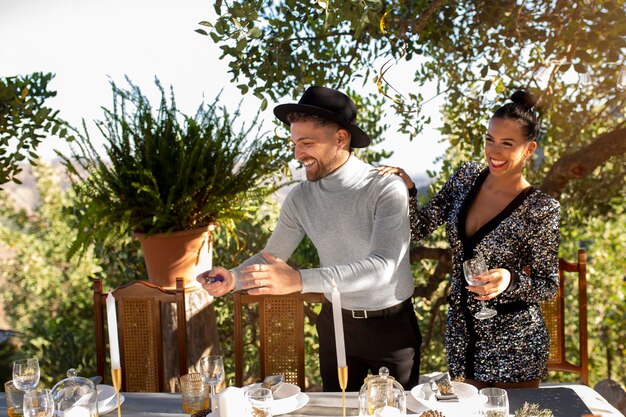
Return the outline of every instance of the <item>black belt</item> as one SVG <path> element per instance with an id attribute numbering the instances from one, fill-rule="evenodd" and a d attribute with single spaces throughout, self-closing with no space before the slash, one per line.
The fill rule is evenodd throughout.
<path id="1" fill-rule="evenodd" d="M 525 310 L 529 308 L 529 304 L 526 302 L 521 300 L 517 300 L 509 303 L 501 304 L 494 306 L 494 307 L 498 314 L 515 313 Z"/>
<path id="2" fill-rule="evenodd" d="M 342 309 L 342 315 L 349 317 L 356 319 L 364 319 L 377 318 L 381 317 L 388 318 L 392 317 L 408 308 L 413 308 L 412 299 L 408 297 L 408 299 L 398 304 L 384 309 L 378 310 L 356 310 Z M 331 308 L 333 306 L 328 300 L 327 303 Z"/>

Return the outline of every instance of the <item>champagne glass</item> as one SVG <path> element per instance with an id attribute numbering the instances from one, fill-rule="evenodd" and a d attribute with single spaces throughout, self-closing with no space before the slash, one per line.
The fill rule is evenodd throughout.
<path id="1" fill-rule="evenodd" d="M 475 280 L 475 277 L 482 275 L 488 274 L 489 271 L 485 261 L 481 256 L 464 261 L 463 268 L 465 278 L 469 285 L 474 286 L 478 286 L 486 283 L 483 281 Z M 481 320 L 491 318 L 497 314 L 496 310 L 488 308 L 483 300 L 481 302 L 481 310 L 474 315 L 475 318 Z"/>
<path id="2" fill-rule="evenodd" d="M 40 390 L 32 390 L 25 393 L 23 411 L 25 417 L 52 417 L 54 413 L 54 402 L 50 388 Z"/>
<path id="3" fill-rule="evenodd" d="M 35 389 L 38 384 L 40 377 L 40 371 L 37 358 L 29 358 L 15 361 L 13 364 L 13 382 L 16 387 L 21 390 L 27 392 Z"/>
<path id="4" fill-rule="evenodd" d="M 507 393 L 504 389 L 491 387 L 493 388 L 484 388 L 479 391 L 479 393 L 485 401 L 480 410 L 480 415 L 487 417 L 507 417 L 509 412 L 509 405 Z"/>
<path id="5" fill-rule="evenodd" d="M 210 386 L 211 390 L 211 407 L 214 412 L 216 407 L 214 396 L 215 396 L 215 388 L 224 378 L 224 369 L 222 356 L 216 355 L 209 355 L 200 359 L 200 373 L 204 382 Z"/>

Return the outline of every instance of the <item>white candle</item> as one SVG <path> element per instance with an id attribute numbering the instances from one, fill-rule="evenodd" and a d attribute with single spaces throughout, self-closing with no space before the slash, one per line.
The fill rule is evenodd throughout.
<path id="1" fill-rule="evenodd" d="M 334 325 L 338 368 L 343 368 L 347 367 L 346 360 L 345 347 L 342 316 L 340 294 L 333 279 L 333 289 L 331 295 L 331 300 L 332 304 Z"/>
<path id="2" fill-rule="evenodd" d="M 111 293 L 109 293 L 106 300 L 107 314 L 107 319 L 110 349 L 111 369 L 121 369 L 118 338 L 118 331 L 115 299 Z"/>

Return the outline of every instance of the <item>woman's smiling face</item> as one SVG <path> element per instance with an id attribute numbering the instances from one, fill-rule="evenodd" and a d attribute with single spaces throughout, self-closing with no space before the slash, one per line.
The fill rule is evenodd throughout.
<path id="1" fill-rule="evenodd" d="M 499 176 L 515 174 L 521 173 L 526 159 L 533 153 L 537 145 L 535 141 L 528 141 L 524 135 L 523 129 L 515 120 L 499 118 L 491 118 L 485 140 L 485 157 L 491 174 Z"/>

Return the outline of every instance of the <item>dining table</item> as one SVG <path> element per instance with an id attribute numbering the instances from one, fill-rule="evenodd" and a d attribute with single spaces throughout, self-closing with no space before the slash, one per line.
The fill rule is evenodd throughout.
<path id="1" fill-rule="evenodd" d="M 581 401 L 582 407 L 586 407 L 594 416 L 611 417 L 623 417 L 625 416 L 598 393 L 586 385 L 574 384 L 546 384 L 537 389 L 516 390 L 516 389 L 507 390 L 511 404 L 519 404 L 524 400 L 545 399 L 548 405 L 555 408 L 572 406 L 572 402 Z M 122 393 L 124 400 L 121 406 L 121 415 L 125 417 L 190 417 L 182 411 L 180 393 L 130 393 Z M 307 402 L 302 407 L 284 415 L 294 417 L 342 417 L 342 393 L 306 392 Z M 407 416 L 419 417 L 421 413 L 427 409 L 424 405 L 416 400 L 411 393 L 407 391 Z M 346 416 L 358 416 L 358 392 L 346 392 Z M 5 393 L 0 393 L 0 416 L 8 416 L 6 402 Z M 468 417 L 467 412 L 455 415 L 446 414 L 446 417 Z M 103 415 L 114 417 L 118 414 L 116 410 L 112 410 Z M 574 414 L 565 417 L 583 417 Z M 511 417 L 515 409 L 510 409 Z M 546 408 L 539 400 L 539 404 Z"/>

